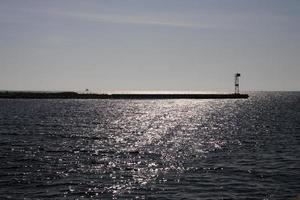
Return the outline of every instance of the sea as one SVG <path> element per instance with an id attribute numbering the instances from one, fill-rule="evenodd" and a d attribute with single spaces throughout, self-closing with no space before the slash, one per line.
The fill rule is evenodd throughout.
<path id="1" fill-rule="evenodd" d="M 284 200 L 289 199 L 300 199 L 300 92 L 251 92 L 249 99 L 206 100 L 202 99 L 142 100 L 91 100 L 45 99 L 41 100 L 27 99 L 0 99 L 0 199 L 143 199 L 201 199 L 205 200 L 220 199 Z"/>

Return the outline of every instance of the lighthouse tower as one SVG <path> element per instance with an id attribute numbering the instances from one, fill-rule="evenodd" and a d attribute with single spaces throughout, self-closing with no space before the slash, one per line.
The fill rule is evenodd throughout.
<path id="1" fill-rule="evenodd" d="M 239 73 L 235 73 L 234 79 L 235 93 L 235 94 L 239 94 L 239 77 L 242 75 Z"/>

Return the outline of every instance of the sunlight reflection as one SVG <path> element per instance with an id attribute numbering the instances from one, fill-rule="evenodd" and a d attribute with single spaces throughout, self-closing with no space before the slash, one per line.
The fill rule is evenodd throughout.
<path id="1" fill-rule="evenodd" d="M 160 178 L 166 173 L 173 171 L 177 173 L 185 169 L 185 165 L 196 159 L 201 159 L 207 152 L 222 148 L 226 143 L 219 134 L 223 125 L 211 120 L 214 112 L 221 108 L 223 104 L 219 102 L 207 100 L 196 101 L 190 100 L 151 100 L 147 101 L 118 101 L 121 111 L 104 124 L 99 124 L 95 131 L 107 140 L 95 142 L 94 148 L 94 153 L 98 158 L 97 162 L 106 164 L 100 164 L 91 169 L 100 173 L 109 173 L 107 178 L 111 180 L 111 185 L 104 188 L 115 193 L 129 192 L 133 188 L 145 187 L 149 183 L 155 181 L 167 181 Z"/>

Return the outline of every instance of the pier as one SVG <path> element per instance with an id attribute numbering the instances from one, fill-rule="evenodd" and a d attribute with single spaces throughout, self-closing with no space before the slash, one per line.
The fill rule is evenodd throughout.
<path id="1" fill-rule="evenodd" d="M 5 92 L 0 92 L 0 98 L 3 99 L 244 99 L 249 97 L 248 94 L 240 94 L 238 93 L 226 94 L 175 94 L 136 94 L 122 94 L 118 93 L 112 94 L 86 94 L 74 92 L 18 92 L 9 91 Z"/>

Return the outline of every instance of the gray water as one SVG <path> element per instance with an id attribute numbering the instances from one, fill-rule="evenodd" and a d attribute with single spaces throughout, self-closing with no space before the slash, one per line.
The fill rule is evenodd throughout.
<path id="1" fill-rule="evenodd" d="M 0 199 L 167 199 L 295 199 L 300 193 L 300 92 L 261 92 L 252 94 L 248 100 L 45 100 L 0 100 Z"/>

